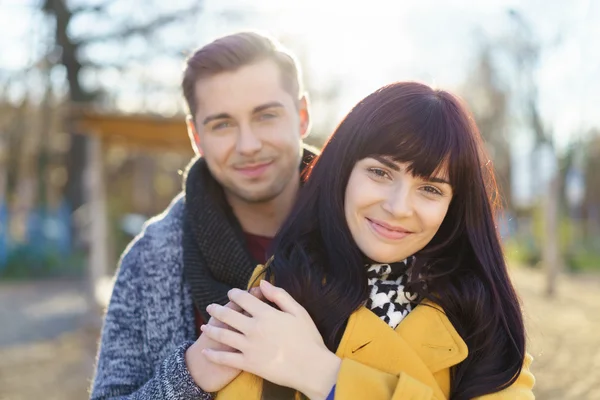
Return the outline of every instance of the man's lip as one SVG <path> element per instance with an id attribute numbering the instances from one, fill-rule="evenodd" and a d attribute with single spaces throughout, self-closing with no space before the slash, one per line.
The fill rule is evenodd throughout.
<path id="1" fill-rule="evenodd" d="M 393 226 L 381 221 L 369 218 L 366 219 L 372 223 L 373 223 L 381 226 L 388 230 L 397 232 L 402 233 L 414 233 L 400 226 Z"/>
<path id="2" fill-rule="evenodd" d="M 274 162 L 271 160 L 269 161 L 253 164 L 249 164 L 238 166 L 234 166 L 234 169 L 242 171 L 251 171 L 259 169 L 269 165 Z"/>

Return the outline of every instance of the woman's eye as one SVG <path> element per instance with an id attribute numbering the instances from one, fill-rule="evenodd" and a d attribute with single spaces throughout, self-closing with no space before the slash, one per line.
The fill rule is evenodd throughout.
<path id="1" fill-rule="evenodd" d="M 442 195 L 442 192 L 438 189 L 436 187 L 430 186 L 427 186 L 423 187 L 423 190 L 429 194 L 440 195 Z"/>
<path id="2" fill-rule="evenodd" d="M 370 174 L 380 179 L 385 178 L 389 178 L 389 174 L 385 170 L 378 168 L 369 168 L 369 170 Z"/>

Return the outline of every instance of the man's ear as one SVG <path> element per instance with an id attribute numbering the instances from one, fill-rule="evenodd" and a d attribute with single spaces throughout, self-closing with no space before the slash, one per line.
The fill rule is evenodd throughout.
<path id="1" fill-rule="evenodd" d="M 304 139 L 309 135 L 311 126 L 310 111 L 309 112 L 310 105 L 308 96 L 305 92 L 302 97 L 298 101 L 298 109 L 300 120 L 300 130 L 301 138 Z"/>
<path id="2" fill-rule="evenodd" d="M 196 155 L 202 156 L 202 151 L 200 139 L 196 129 L 194 121 L 192 116 L 188 115 L 186 118 L 186 124 L 189 138 L 193 149 Z"/>

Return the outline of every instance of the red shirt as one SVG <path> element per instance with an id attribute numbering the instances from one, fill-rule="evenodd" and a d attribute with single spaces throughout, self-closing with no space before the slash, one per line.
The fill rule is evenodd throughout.
<path id="1" fill-rule="evenodd" d="M 244 232 L 245 242 L 246 240 L 246 246 L 252 258 L 260 264 L 264 264 L 267 259 L 267 251 L 272 241 L 272 238 L 268 237 L 251 234 Z M 201 315 L 196 307 L 194 307 L 196 326 L 198 335 L 200 332 L 200 326 L 205 323 Z"/>
<path id="2" fill-rule="evenodd" d="M 245 233 L 244 232 L 247 248 L 254 260 L 261 264 L 266 263 L 267 259 L 267 252 L 271 243 L 273 238 Z"/>

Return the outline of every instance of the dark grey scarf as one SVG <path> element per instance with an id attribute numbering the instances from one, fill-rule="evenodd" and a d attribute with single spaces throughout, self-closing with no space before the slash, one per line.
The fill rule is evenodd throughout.
<path id="1" fill-rule="evenodd" d="M 227 292 L 233 287 L 245 289 L 257 263 L 248 252 L 241 227 L 226 200 L 221 186 L 212 176 L 203 157 L 192 161 L 187 171 L 185 181 L 185 213 L 182 244 L 183 250 L 184 278 L 190 286 L 193 300 L 203 319 L 208 322 L 209 317 L 205 308 L 212 303 L 224 304 L 228 303 Z M 301 171 L 315 157 L 315 153 L 305 148 L 301 167 Z"/>

